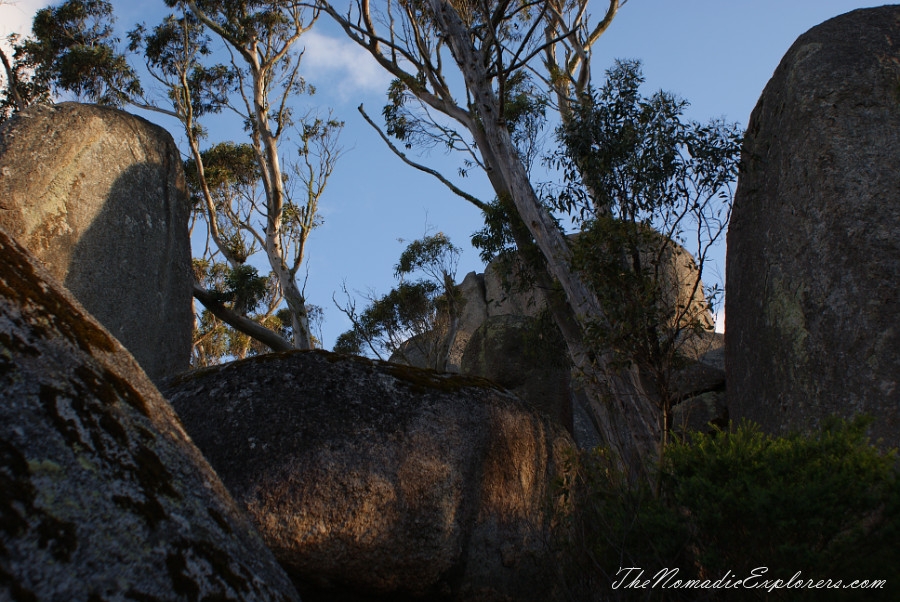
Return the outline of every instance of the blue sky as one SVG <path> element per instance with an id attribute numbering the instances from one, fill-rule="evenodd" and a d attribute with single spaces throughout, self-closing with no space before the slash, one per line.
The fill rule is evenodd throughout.
<path id="1" fill-rule="evenodd" d="M 464 248 L 458 276 L 484 269 L 468 242 L 470 234 L 480 227 L 480 215 L 474 208 L 451 194 L 431 177 L 412 170 L 393 155 L 355 110 L 362 102 L 371 116 L 379 117 L 389 77 L 324 18 L 304 40 L 306 49 L 304 74 L 319 92 L 299 105 L 333 110 L 335 117 L 347 123 L 340 142 L 345 151 L 320 205 L 325 224 L 311 235 L 308 247 L 308 276 L 306 291 L 309 301 L 325 308 L 324 342 L 327 349 L 350 324 L 334 306 L 331 294 L 339 295 L 344 280 L 350 290 L 385 292 L 394 284 L 393 267 L 404 247 L 397 239 L 409 241 L 422 236 L 428 228 L 447 233 L 456 244 Z M 629 0 L 594 48 L 593 63 L 595 83 L 616 58 L 636 58 L 643 62 L 647 93 L 660 88 L 690 100 L 689 117 L 702 121 L 722 116 L 745 127 L 755 103 L 779 61 L 797 37 L 816 24 L 856 8 L 878 6 L 884 3 L 838 0 Z M 127 29 L 140 20 L 154 26 L 166 12 L 162 0 L 113 0 L 120 28 Z M 52 3 L 29 0 L 4 1 L 0 9 L 0 35 L 25 29 L 35 9 Z M 241 137 L 240 126 L 223 119 L 209 124 L 212 141 Z M 458 163 L 438 150 L 418 159 L 453 176 Z M 467 191 L 489 201 L 492 195 L 486 181 L 474 176 L 456 182 Z M 724 249 L 719 249 L 717 265 L 705 280 L 713 281 L 724 277 Z M 176 125 L 150 113 L 147 118 L 164 126 L 182 143 Z M 596 13 L 606 3 L 593 0 Z"/>

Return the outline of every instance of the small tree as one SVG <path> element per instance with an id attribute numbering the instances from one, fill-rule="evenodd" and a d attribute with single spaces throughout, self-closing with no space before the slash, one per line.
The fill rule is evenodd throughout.
<path id="1" fill-rule="evenodd" d="M 714 327 L 709 306 L 722 293 L 718 287 L 704 289 L 702 278 L 708 272 L 710 251 L 723 235 L 729 218 L 740 153 L 741 128 L 720 120 L 702 124 L 683 119 L 687 102 L 661 91 L 645 98 L 638 89 L 644 81 L 638 61 L 619 61 L 608 71 L 605 84 L 575 107 L 571 119 L 559 129 L 563 150 L 551 161 L 562 169 L 569 185 L 560 191 L 557 206 L 582 225 L 574 247 L 574 264 L 607 310 L 609 320 L 590 322 L 588 332 L 595 347 L 613 350 L 617 363 L 636 365 L 656 398 L 663 424 L 663 438 L 669 430 L 672 405 L 678 400 L 673 375 L 684 363 L 687 345 Z"/>
<path id="2" fill-rule="evenodd" d="M 395 269 L 395 276 L 400 280 L 399 285 L 384 296 L 370 298 L 367 307 L 358 314 L 352 301 L 343 306 L 337 305 L 351 320 L 353 328 L 339 336 L 334 351 L 357 354 L 371 354 L 381 359 L 398 358 L 410 364 L 417 363 L 416 358 L 423 358 L 425 364 L 434 369 L 446 370 L 451 350 L 457 335 L 460 317 L 464 301 L 455 282 L 460 249 L 452 244 L 446 235 L 439 233 L 411 242 L 402 253 Z M 408 283 L 406 277 L 419 272 L 427 277 Z"/>

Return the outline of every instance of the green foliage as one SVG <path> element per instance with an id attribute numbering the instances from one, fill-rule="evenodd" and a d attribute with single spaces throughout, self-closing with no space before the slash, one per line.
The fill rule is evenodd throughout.
<path id="1" fill-rule="evenodd" d="M 729 186 L 736 178 L 742 137 L 740 127 L 720 119 L 704 124 L 683 119 L 688 103 L 667 92 L 659 91 L 646 98 L 639 89 L 644 82 L 639 61 L 618 61 L 607 73 L 607 79 L 601 88 L 577 105 L 572 119 L 558 131 L 563 150 L 551 158 L 550 163 L 561 170 L 570 186 L 562 192 L 557 202 L 559 208 L 583 220 L 605 214 L 624 220 L 646 223 L 663 232 L 680 235 L 682 229 L 672 220 L 681 211 L 696 211 L 716 199 L 727 200 Z M 710 218 L 721 217 L 725 207 L 711 206 Z"/>
<path id="2" fill-rule="evenodd" d="M 414 131 L 413 126 L 416 122 L 415 117 L 410 113 L 407 103 L 411 98 L 410 88 L 424 86 L 424 80 L 405 83 L 399 79 L 394 79 L 390 84 L 387 92 L 388 102 L 382 109 L 382 113 L 385 120 L 388 135 L 393 137 L 402 142 L 407 149 L 412 148 L 414 142 L 412 136 Z"/>
<path id="3" fill-rule="evenodd" d="M 339 352 L 366 355 L 371 353 L 380 358 L 386 359 L 396 352 L 400 351 L 402 345 L 409 337 L 426 334 L 437 319 L 437 308 L 438 286 L 431 281 L 420 280 L 413 282 L 400 282 L 397 286 L 384 296 L 373 298 L 362 312 L 351 317 L 355 327 L 339 336 L 334 351 Z"/>
<path id="4" fill-rule="evenodd" d="M 11 55 L 7 55 L 4 49 L 0 47 L 0 59 L 3 63 L 5 84 L 0 91 L 0 123 L 9 118 L 12 114 L 33 104 L 50 102 L 50 91 L 48 86 L 36 78 L 34 72 L 37 67 L 32 56 L 26 51 L 26 42 L 17 34 L 13 33 L 6 37 L 7 44 L 12 50 Z"/>
<path id="5" fill-rule="evenodd" d="M 643 567 L 647 580 L 661 569 L 679 569 L 678 579 L 718 579 L 730 571 L 733 579 L 748 577 L 760 566 L 770 569 L 764 578 L 788 580 L 799 570 L 804 579 L 840 579 L 849 584 L 855 579 L 887 579 L 883 590 L 773 590 L 737 589 L 713 594 L 725 600 L 894 600 L 900 590 L 900 492 L 895 451 L 884 455 L 868 443 L 864 433 L 869 420 L 859 418 L 851 422 L 828 421 L 822 429 L 810 435 L 768 436 L 746 422 L 731 433 L 695 434 L 690 442 L 673 444 L 666 449 L 657 493 L 642 484 L 632 489 L 607 457 L 598 451 L 580 460 L 577 482 L 568 489 L 576 505 L 571 531 L 574 556 L 593 566 L 574 564 L 572 572 L 591 575 L 580 587 L 593 590 L 604 599 L 696 600 L 709 593 L 702 590 L 647 589 L 630 591 L 610 588 L 620 567 Z"/>
<path id="6" fill-rule="evenodd" d="M 399 278 L 417 272 L 423 272 L 434 280 L 443 283 L 446 276 L 455 275 L 456 269 L 461 253 L 461 249 L 452 244 L 446 235 L 440 232 L 434 235 L 427 235 L 420 239 L 411 242 L 401 254 L 399 261 L 395 268 L 395 276 Z"/>
<path id="7" fill-rule="evenodd" d="M 113 34 L 114 17 L 111 3 L 105 0 L 68 0 L 59 5 L 39 10 L 35 15 L 33 26 L 34 39 L 25 42 L 24 47 L 36 69 L 35 79 L 43 86 L 51 87 L 57 93 L 70 92 L 80 99 L 86 99 L 99 104 L 121 106 L 130 98 L 141 93 L 139 80 L 123 54 L 115 49 L 119 41 Z"/>
<path id="8" fill-rule="evenodd" d="M 236 312 L 243 314 L 255 311 L 265 301 L 269 291 L 269 277 L 260 277 L 257 268 L 246 264 L 230 267 L 225 263 L 194 259 L 194 266 L 195 276 L 219 302 L 225 304 Z"/>
<path id="9" fill-rule="evenodd" d="M 500 199 L 496 198 L 482 210 L 484 227 L 473 234 L 471 238 L 472 246 L 479 250 L 479 257 L 486 264 L 498 256 L 510 259 L 515 255 L 516 249 L 515 241 L 511 227 L 511 220 L 516 216 L 508 203 L 503 203 Z"/>
<path id="10" fill-rule="evenodd" d="M 237 266 L 227 271 L 224 280 L 224 291 L 221 291 L 219 301 L 230 303 L 235 311 L 242 314 L 252 311 L 261 303 L 268 291 L 268 278 L 260 277 L 256 268 L 245 264 Z"/>
<path id="11" fill-rule="evenodd" d="M 235 40 L 239 44 L 247 44 L 255 40 L 270 41 L 291 36 L 295 30 L 293 21 L 282 9 L 288 4 L 278 0 L 251 0 L 245 1 L 223 0 L 197 0 L 196 4 L 199 9 L 212 17 L 228 38 Z M 164 0 L 168 8 L 188 4 L 182 0 Z"/>
<path id="12" fill-rule="evenodd" d="M 254 149 L 250 144 L 227 141 L 217 144 L 201 153 L 207 184 L 210 188 L 217 189 L 236 186 L 253 186 L 259 181 L 261 174 Z M 199 181 L 196 164 L 193 159 L 187 159 L 184 166 L 189 185 L 194 189 L 199 188 Z"/>
<path id="13" fill-rule="evenodd" d="M 186 12 L 179 17 L 170 14 L 149 32 L 143 23 L 128 32 L 129 52 L 141 52 L 151 75 L 166 87 L 166 94 L 172 107 L 183 122 L 191 121 L 192 127 L 199 128 L 195 120 L 207 114 L 220 112 L 228 103 L 228 96 L 236 84 L 237 74 L 234 67 L 220 64 L 206 65 L 201 62 L 212 55 L 211 40 L 204 27 L 192 13 Z M 198 136 L 203 132 L 197 131 Z"/>
<path id="14" fill-rule="evenodd" d="M 385 296 L 369 298 L 369 304 L 358 314 L 351 300 L 346 307 L 338 307 L 353 321 L 353 329 L 340 335 L 334 348 L 336 352 L 375 356 L 385 360 L 396 353 L 402 356 L 414 351 L 424 357 L 433 368 L 443 369 L 449 347 L 446 339 L 453 336 L 453 323 L 460 315 L 464 301 L 455 282 L 457 265 L 461 251 L 442 232 L 410 242 L 402 252 L 394 274 L 401 282 Z M 405 277 L 419 272 L 427 277 L 410 282 Z"/>
<path id="15" fill-rule="evenodd" d="M 216 145 L 200 153 L 204 180 L 214 206 L 221 245 L 236 262 L 244 262 L 258 250 L 258 238 L 254 236 L 248 226 L 258 192 L 261 173 L 254 148 L 250 144 L 227 141 Z M 205 196 L 197 164 L 193 157 L 184 160 L 184 169 L 195 218 L 209 219 Z"/>
<path id="16" fill-rule="evenodd" d="M 737 176 L 741 139 L 739 127 L 719 120 L 705 125 L 684 119 L 687 102 L 661 90 L 647 97 L 639 90 L 644 81 L 638 61 L 619 61 L 607 73 L 605 84 L 573 108 L 572 118 L 557 132 L 563 149 L 551 159 L 551 164 L 561 170 L 568 184 L 556 196 L 556 207 L 582 226 L 573 244 L 573 265 L 597 297 L 606 315 L 587 324 L 587 339 L 592 347 L 612 352 L 615 366 L 638 365 L 661 410 L 666 417 L 676 397 L 671 384 L 672 372 L 685 362 L 680 350 L 691 334 L 713 329 L 710 308 L 722 292 L 717 288 L 703 288 L 702 279 L 710 250 L 722 236 L 729 220 L 732 195 L 731 186 Z"/>
<path id="17" fill-rule="evenodd" d="M 795 567 L 810 576 L 848 579 L 900 577 L 900 550 L 896 546 L 900 517 L 900 489 L 896 474 L 894 454 L 882 455 L 867 443 L 864 432 L 871 421 L 859 418 L 849 423 L 831 420 L 812 436 L 771 437 L 744 423 L 734 434 L 719 433 L 712 436 L 697 436 L 688 444 L 673 445 L 667 452 L 668 472 L 665 485 L 680 504 L 689 504 L 693 526 L 699 535 L 696 558 L 712 574 L 730 569 L 747 573 L 764 560 L 773 567 Z"/>

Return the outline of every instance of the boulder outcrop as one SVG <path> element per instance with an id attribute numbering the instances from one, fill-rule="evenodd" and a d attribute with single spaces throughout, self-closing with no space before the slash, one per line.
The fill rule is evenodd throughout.
<path id="1" fill-rule="evenodd" d="M 180 155 L 170 134 L 145 120 L 115 109 L 72 103 L 33 107 L 11 118 L 0 131 L 0 225 L 44 263 L 50 272 L 125 346 L 154 381 L 186 370 L 189 366 L 193 318 L 191 299 L 192 274 L 188 220 L 190 207 L 182 171 Z"/>
<path id="2" fill-rule="evenodd" d="M 293 586 L 181 426 L 174 413 L 127 351 L 23 248 L 0 229 L 0 600 L 146 600 L 189 601 L 204 600 L 287 601 L 299 599 Z"/>
<path id="3" fill-rule="evenodd" d="M 555 325 L 548 321 L 545 311 L 547 302 L 544 292 L 525 285 L 519 275 L 523 268 L 518 261 L 499 258 L 489 263 L 482 275 L 471 271 L 458 286 L 464 302 L 457 335 L 451 347 L 448 364 L 448 371 L 485 377 L 512 391 L 532 407 L 542 411 L 573 433 L 580 447 L 589 448 L 599 444 L 599 436 L 586 411 L 581 406 L 583 397 L 569 373 L 568 351 Z M 680 245 L 666 241 L 658 234 L 651 239 L 667 243 L 643 258 L 649 265 L 662 256 L 660 283 L 665 314 L 673 322 L 680 313 L 682 324 L 697 322 L 709 332 L 686 329 L 678 343 L 678 352 L 688 360 L 697 360 L 709 351 L 722 346 L 721 336 L 712 332 L 714 323 L 704 296 L 702 284 L 697 287 L 697 265 L 690 253 Z M 390 360 L 421 367 L 429 365 L 427 355 L 418 351 L 420 340 L 412 338 L 402 353 L 395 354 Z"/>
<path id="4" fill-rule="evenodd" d="M 900 188 L 897 175 L 900 149 L 900 6 L 886 6 L 854 11 L 825 22 L 802 35 L 787 52 L 761 96 L 749 122 L 727 244 L 727 319 L 726 360 L 729 412 L 733 421 L 748 418 L 774 433 L 815 428 L 824 417 L 834 414 L 846 417 L 865 412 L 876 417 L 869 434 L 889 446 L 900 446 L 900 245 Z"/>
<path id="5" fill-rule="evenodd" d="M 553 324 L 522 315 L 498 315 L 487 318 L 472 335 L 468 342 L 460 366 L 460 373 L 483 377 L 509 390 L 530 404 L 534 408 L 545 413 L 571 432 L 573 432 L 572 395 L 567 347 Z"/>
<path id="6" fill-rule="evenodd" d="M 189 433 L 239 503 L 247 509 L 268 544 L 299 587 L 305 600 L 404 599 L 451 600 L 550 600 L 558 558 L 551 546 L 553 482 L 565 476 L 566 456 L 574 447 L 568 433 L 486 380 L 317 351 L 298 351 L 266 355 L 182 375 L 163 386 Z"/>

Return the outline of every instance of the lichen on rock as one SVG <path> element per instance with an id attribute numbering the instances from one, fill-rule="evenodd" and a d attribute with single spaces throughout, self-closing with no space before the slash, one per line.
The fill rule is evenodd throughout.
<path id="1" fill-rule="evenodd" d="M 173 411 L 132 358 L 29 253 L 0 229 L 0 504 L 0 600 L 196 600 L 201 599 L 286 601 L 299 599 L 289 581 L 182 428 Z"/>

